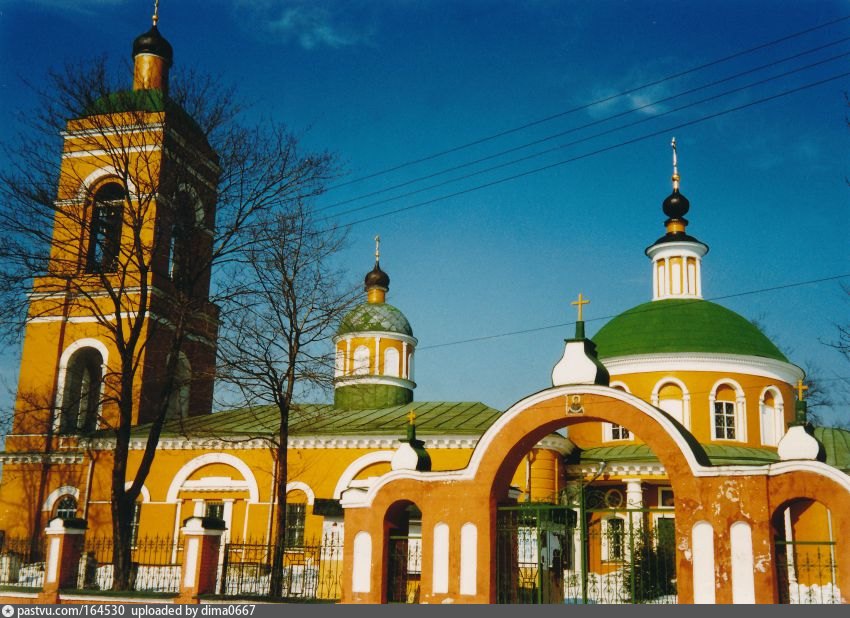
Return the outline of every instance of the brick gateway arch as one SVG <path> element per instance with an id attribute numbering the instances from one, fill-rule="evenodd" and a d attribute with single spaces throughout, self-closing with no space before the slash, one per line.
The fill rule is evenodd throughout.
<path id="1" fill-rule="evenodd" d="M 343 578 L 343 603 L 386 603 L 388 550 L 392 518 L 402 505 L 415 504 L 421 513 L 421 574 L 419 603 L 493 603 L 496 599 L 495 553 L 497 508 L 508 501 L 509 481 L 524 455 L 542 438 L 560 428 L 579 423 L 605 421 L 625 426 L 641 438 L 652 450 L 664 466 L 676 496 L 675 537 L 678 598 L 680 603 L 775 603 L 779 600 L 772 517 L 781 505 L 802 498 L 817 500 L 831 511 L 836 547 L 837 584 L 846 603 L 850 592 L 850 476 L 817 461 L 789 461 L 763 466 L 711 466 L 700 446 L 685 429 L 665 413 L 627 392 L 604 386 L 578 385 L 551 388 L 527 397 L 510 408 L 483 434 L 465 469 L 443 472 L 393 471 L 382 476 L 368 489 L 358 487 L 344 490 L 341 502 L 345 508 L 345 564 L 350 565 Z"/>

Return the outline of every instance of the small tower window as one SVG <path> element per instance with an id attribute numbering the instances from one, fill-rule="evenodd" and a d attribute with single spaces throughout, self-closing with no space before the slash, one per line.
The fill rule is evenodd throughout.
<path id="1" fill-rule="evenodd" d="M 363 375 L 369 373 L 369 349 L 365 346 L 359 346 L 354 350 L 353 369 L 352 373 L 356 375 Z"/>
<path id="2" fill-rule="evenodd" d="M 111 273 L 117 271 L 120 246 L 124 197 L 124 191 L 122 187 L 114 182 L 101 187 L 95 194 L 91 221 L 90 238 L 87 259 L 86 270 L 90 273 Z"/>
<path id="3" fill-rule="evenodd" d="M 103 359 L 99 351 L 93 348 L 86 347 L 76 351 L 69 360 L 66 370 L 62 402 L 60 424 L 60 432 L 65 434 L 86 433 L 93 431 L 96 427 L 98 410 L 100 403 Z"/>
<path id="4" fill-rule="evenodd" d="M 172 384 L 172 389 L 168 400 L 166 416 L 167 419 L 186 418 L 188 414 L 190 391 L 192 374 L 191 373 L 191 367 L 188 360 L 184 354 L 180 353 L 175 373 Z"/>
<path id="5" fill-rule="evenodd" d="M 396 377 L 399 377 L 399 364 L 400 358 L 398 350 L 394 348 L 389 348 L 385 351 L 384 358 L 384 375 Z"/>
<path id="6" fill-rule="evenodd" d="M 172 228 L 169 243 L 169 276 L 180 289 L 186 289 L 191 277 L 191 264 L 190 264 L 196 217 L 193 197 L 186 191 L 181 191 L 175 196 Z"/>

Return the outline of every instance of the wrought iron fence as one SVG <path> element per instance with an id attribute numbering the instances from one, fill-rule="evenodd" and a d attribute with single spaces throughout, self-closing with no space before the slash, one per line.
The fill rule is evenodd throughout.
<path id="1" fill-rule="evenodd" d="M 44 580 L 45 562 L 44 540 L 40 539 L 34 541 L 28 538 L 4 538 L 0 544 L 0 586 L 7 586 L 25 588 L 42 588 Z"/>
<path id="2" fill-rule="evenodd" d="M 836 544 L 831 541 L 788 541 L 776 539 L 776 564 L 780 603 L 789 604 L 841 604 L 841 593 L 837 586 L 837 566 L 835 554 Z"/>
<path id="3" fill-rule="evenodd" d="M 282 556 L 281 597 L 289 599 L 334 601 L 341 598 L 341 586 L 343 551 L 343 543 L 339 535 L 326 534 L 320 539 L 285 549 Z M 223 553 L 223 561 L 218 583 L 219 595 L 233 597 L 271 596 L 271 578 L 274 555 L 274 546 L 267 542 L 226 543 Z"/>
<path id="4" fill-rule="evenodd" d="M 183 552 L 181 543 L 171 538 L 154 537 L 138 539 L 131 551 L 130 585 L 129 590 L 142 592 L 179 593 Z M 112 538 L 102 537 L 86 540 L 77 572 L 77 588 L 89 590 L 110 590 L 113 586 L 113 558 L 114 542 Z"/>
<path id="5" fill-rule="evenodd" d="M 497 601 L 503 603 L 676 603 L 675 547 L 671 509 L 584 509 L 544 504 L 500 507 L 497 518 L 496 564 L 497 568 Z"/>

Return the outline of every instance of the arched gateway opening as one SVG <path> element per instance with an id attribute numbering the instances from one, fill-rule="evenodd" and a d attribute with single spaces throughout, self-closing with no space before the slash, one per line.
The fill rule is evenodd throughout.
<path id="1" fill-rule="evenodd" d="M 680 425 L 657 410 L 635 410 L 628 394 L 603 387 L 585 388 L 580 394 L 575 387 L 563 395 L 541 399 L 522 412 L 522 427 L 505 428 L 493 451 L 503 453 L 490 492 L 496 504 L 496 539 L 494 555 L 496 603 L 673 603 L 677 602 L 676 533 L 676 504 L 672 476 L 668 476 L 662 460 L 689 479 L 689 467 L 681 450 L 684 443 L 692 457 L 705 457 L 699 449 L 694 454 Z M 596 459 L 567 462 L 566 475 L 556 495 L 540 500 L 528 493 L 517 501 L 505 477 L 524 448 L 557 429 L 567 428 L 571 436 L 602 432 L 605 423 L 614 422 L 646 445 L 631 443 L 624 448 L 645 450 L 654 462 L 638 467 L 624 467 L 605 459 L 606 454 L 615 458 L 619 448 L 594 449 L 601 452 Z M 515 445 L 506 444 L 512 434 Z M 651 456 L 656 448 L 660 455 Z"/>

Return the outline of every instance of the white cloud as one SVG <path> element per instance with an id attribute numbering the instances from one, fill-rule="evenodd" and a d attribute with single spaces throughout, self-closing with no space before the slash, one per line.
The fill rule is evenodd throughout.
<path id="1" fill-rule="evenodd" d="M 340 5 L 333 3 L 318 4 L 318 3 L 295 0 L 284 3 L 272 0 L 240 0 L 240 9 L 250 16 L 253 23 L 284 42 L 295 42 L 307 51 L 321 47 L 340 48 L 370 42 L 372 28 L 363 24 L 364 16 L 368 20 L 370 11 L 364 10 L 350 4 Z"/>

